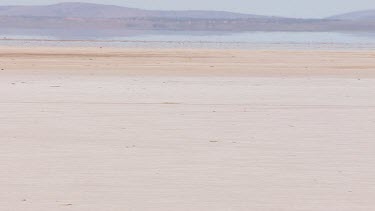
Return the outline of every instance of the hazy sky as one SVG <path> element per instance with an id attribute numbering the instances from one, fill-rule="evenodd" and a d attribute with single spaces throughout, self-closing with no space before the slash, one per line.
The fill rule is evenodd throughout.
<path id="1" fill-rule="evenodd" d="M 293 17 L 303 17 L 307 18 L 312 17 L 325 17 L 341 13 L 359 10 L 375 9 L 375 0 L 81 0 L 75 2 L 86 2 L 112 4 L 148 9 L 178 10 L 191 9 L 220 10 L 267 15 L 273 15 Z M 0 0 L 0 5 L 11 5 L 20 4 L 24 5 L 49 4 L 60 2 L 73 2 L 76 0 Z"/>

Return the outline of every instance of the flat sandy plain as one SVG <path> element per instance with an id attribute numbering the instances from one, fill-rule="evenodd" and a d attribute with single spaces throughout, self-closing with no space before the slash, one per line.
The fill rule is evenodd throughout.
<path id="1" fill-rule="evenodd" d="M 70 210 L 85 211 L 122 211 L 126 210 L 197 211 L 241 210 L 248 211 L 375 211 L 375 52 L 357 51 L 284 51 L 165 50 L 88 48 L 23 48 L 1 47 L 0 55 L 0 211 L 30 210 L 35 211 Z"/>

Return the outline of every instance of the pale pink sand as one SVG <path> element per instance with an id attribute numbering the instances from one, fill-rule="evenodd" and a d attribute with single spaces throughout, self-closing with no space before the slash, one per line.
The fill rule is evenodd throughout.
<path id="1" fill-rule="evenodd" d="M 321 57 L 315 52 L 269 52 L 272 62 L 249 62 L 253 56 L 261 59 L 262 52 L 249 52 L 241 60 L 231 63 L 231 56 L 220 59 L 204 58 L 205 51 L 194 51 L 198 58 L 188 59 L 183 54 L 159 56 L 167 52 L 154 50 L 154 57 L 145 57 L 141 50 L 117 50 L 129 56 L 103 58 L 97 55 L 93 61 L 84 56 L 47 56 L 42 53 L 61 50 L 33 49 L 39 56 L 27 49 L 2 49 L 1 64 L 5 69 L 0 74 L 0 210 L 25 210 L 40 211 L 63 210 L 92 211 L 157 210 L 166 211 L 199 210 L 288 211 L 315 211 L 319 210 L 360 211 L 375 210 L 375 79 L 372 80 L 374 60 L 368 60 L 372 53 L 362 57 L 353 52 L 352 64 L 323 62 L 327 56 Z M 308 57 L 305 63 L 295 59 L 301 54 L 312 54 L 322 63 L 313 63 Z M 316 69 L 311 73 L 299 74 L 298 69 L 306 65 Z M 322 52 L 330 57 L 351 56 L 350 52 L 340 53 Z M 319 66 L 328 70 L 329 74 L 318 70 Z M 212 72 L 210 66 L 215 66 L 220 70 Z M 278 55 L 284 59 L 277 62 Z M 260 71 L 270 69 L 267 74 Z M 112 61 L 105 67 L 106 60 Z M 19 51 L 26 51 L 20 56 Z M 344 69 L 333 69 L 340 66 Z M 219 53 L 212 51 L 210 55 Z"/>

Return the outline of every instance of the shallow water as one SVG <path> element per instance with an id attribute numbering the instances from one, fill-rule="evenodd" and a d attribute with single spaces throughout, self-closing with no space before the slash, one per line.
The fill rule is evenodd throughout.
<path id="1" fill-rule="evenodd" d="M 1 34 L 0 45 L 21 46 L 61 46 L 106 47 L 124 47 L 147 48 L 208 48 L 231 49 L 283 48 L 302 49 L 308 48 L 321 49 L 339 49 L 343 48 L 356 49 L 375 49 L 375 34 L 367 33 L 348 33 L 326 32 L 248 32 L 244 33 L 182 32 L 129 32 L 121 36 L 114 36 L 110 33 L 106 34 L 97 34 L 89 32 L 80 35 L 64 34 L 55 31 L 53 32 L 45 31 L 41 33 L 34 32 L 33 35 L 22 35 L 31 33 L 25 32 L 18 32 L 20 33 L 10 32 Z"/>

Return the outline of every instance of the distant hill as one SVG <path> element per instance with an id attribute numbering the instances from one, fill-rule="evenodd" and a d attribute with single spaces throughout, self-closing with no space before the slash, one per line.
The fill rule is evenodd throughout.
<path id="1" fill-rule="evenodd" d="M 270 18 L 265 16 L 246 14 L 218 11 L 168 11 L 146 10 L 124 7 L 111 5 L 107 5 L 87 3 L 67 3 L 63 3 L 43 6 L 0 6 L 0 16 L 15 16 L 38 17 L 52 17 L 75 18 L 181 18 L 204 19 L 230 19 L 253 18 Z"/>
<path id="2" fill-rule="evenodd" d="M 52 32 L 54 37 L 62 34 L 83 35 L 89 32 L 94 35 L 101 34 L 107 34 L 111 36 L 119 36 L 130 33 L 145 31 L 195 31 L 226 32 L 270 31 L 331 32 L 343 31 L 347 32 L 360 31 L 375 31 L 375 11 L 368 11 L 339 15 L 324 19 L 307 19 L 289 18 L 270 16 L 266 16 L 219 11 L 173 11 L 147 10 L 109 5 L 85 3 L 60 3 L 60 4 L 36 6 L 0 6 L 0 34 L 7 34 L 7 32 L 19 35 L 38 34 L 45 34 L 48 36 Z"/>
<path id="3" fill-rule="evenodd" d="M 375 10 L 367 10 L 365 11 L 360 11 L 348 13 L 338 15 L 330 17 L 328 18 L 330 19 L 345 20 L 362 21 L 375 21 Z"/>

